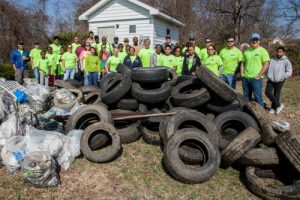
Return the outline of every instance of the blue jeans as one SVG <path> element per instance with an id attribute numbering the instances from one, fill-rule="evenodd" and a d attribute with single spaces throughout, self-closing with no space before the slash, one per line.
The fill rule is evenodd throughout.
<path id="1" fill-rule="evenodd" d="M 256 103 L 257 101 L 263 108 L 264 106 L 264 102 L 262 93 L 263 85 L 263 79 L 256 80 L 255 78 L 243 78 L 242 82 L 243 84 L 243 89 L 244 97 L 248 99 L 250 101 L 252 101 L 252 92 L 254 95 Z"/>
<path id="2" fill-rule="evenodd" d="M 224 82 L 226 82 L 231 88 L 236 89 L 236 77 L 237 76 L 233 75 L 229 74 L 231 75 L 222 75 L 221 78 Z"/>
<path id="3" fill-rule="evenodd" d="M 89 80 L 87 72 L 84 70 L 84 86 L 90 85 L 89 84 Z"/>
<path id="4" fill-rule="evenodd" d="M 89 85 L 92 85 L 97 86 L 98 84 L 98 72 L 89 72 L 88 78 L 89 82 Z"/>
<path id="5" fill-rule="evenodd" d="M 35 78 L 38 84 L 40 83 L 39 76 L 39 71 L 38 67 L 34 67 L 33 71 L 34 73 Z"/>
<path id="6" fill-rule="evenodd" d="M 75 75 L 75 69 L 66 69 L 65 73 L 64 74 L 64 80 L 70 79 L 74 79 Z"/>

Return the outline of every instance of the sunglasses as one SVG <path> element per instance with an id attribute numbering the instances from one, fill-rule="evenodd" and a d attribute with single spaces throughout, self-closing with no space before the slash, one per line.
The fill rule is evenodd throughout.
<path id="1" fill-rule="evenodd" d="M 229 40 L 226 42 L 231 43 L 235 42 L 233 41 L 235 40 Z"/>
<path id="2" fill-rule="evenodd" d="M 254 42 L 258 42 L 260 40 L 257 39 L 253 39 L 250 41 Z"/>
<path id="3" fill-rule="evenodd" d="M 207 41 L 204 43 L 211 43 L 211 41 Z"/>

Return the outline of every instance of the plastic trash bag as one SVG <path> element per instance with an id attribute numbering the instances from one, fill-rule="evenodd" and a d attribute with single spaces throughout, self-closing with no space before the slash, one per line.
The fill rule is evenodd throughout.
<path id="1" fill-rule="evenodd" d="M 2 90 L 0 93 L 0 106 L 6 115 L 12 114 L 15 110 L 13 105 L 12 102 L 13 98 L 10 95 L 10 94 Z"/>
<path id="2" fill-rule="evenodd" d="M 17 102 L 20 104 L 29 102 L 28 101 L 28 95 L 24 92 L 18 89 L 17 88 L 14 92 L 14 95 L 16 96 Z"/>
<path id="3" fill-rule="evenodd" d="M 6 144 L 7 140 L 16 135 L 21 134 L 22 133 L 17 133 L 16 126 L 16 116 L 14 115 L 10 115 L 8 119 L 1 124 L 0 129 L 0 145 L 4 146 Z M 19 127 L 18 125 L 18 128 L 20 131 Z"/>
<path id="4" fill-rule="evenodd" d="M 42 99 L 46 99 L 50 97 L 51 95 L 51 91 L 50 87 L 37 84 L 36 85 L 28 86 L 27 89 L 29 92 L 35 96 L 37 96 L 41 98 Z"/>
<path id="5" fill-rule="evenodd" d="M 65 89 L 58 89 L 57 91 L 56 89 L 55 95 L 54 93 L 56 99 L 58 100 L 58 103 L 64 104 L 68 104 L 73 102 L 76 98 L 69 90 Z"/>
<path id="6" fill-rule="evenodd" d="M 59 179 L 58 175 L 56 171 L 56 163 L 55 161 L 48 152 L 42 151 L 38 151 L 40 152 L 34 152 L 28 153 L 24 160 L 22 164 L 22 169 L 23 179 L 25 183 L 29 183 L 37 187 L 51 187 L 58 186 L 60 182 Z"/>
<path id="7" fill-rule="evenodd" d="M 55 132 L 41 130 L 35 129 L 36 128 L 30 126 L 26 126 L 25 129 L 26 129 L 26 133 L 25 140 L 27 144 L 27 148 L 26 149 L 28 153 L 36 151 L 47 151 L 53 158 L 57 158 L 60 154 L 63 149 L 65 137 L 63 134 Z"/>
<path id="8" fill-rule="evenodd" d="M 16 136 L 9 139 L 6 144 L 3 148 L 1 154 L 2 160 L 3 158 L 3 163 L 11 173 L 14 173 L 19 171 L 21 167 L 21 164 L 23 160 L 26 155 L 26 142 L 24 137 L 22 136 Z"/>
<path id="9" fill-rule="evenodd" d="M 27 88 L 27 87 L 31 86 L 36 85 L 38 84 L 36 80 L 34 79 L 28 78 L 24 78 L 23 81 L 23 86 Z"/>
<path id="10" fill-rule="evenodd" d="M 5 114 L 2 108 L 0 106 L 0 121 L 4 119 L 5 115 Z"/>

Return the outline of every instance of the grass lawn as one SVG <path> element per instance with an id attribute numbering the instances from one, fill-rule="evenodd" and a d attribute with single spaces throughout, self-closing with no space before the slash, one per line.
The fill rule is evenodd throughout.
<path id="1" fill-rule="evenodd" d="M 98 164 L 92 163 L 83 158 L 78 158 L 69 171 L 60 171 L 61 184 L 58 188 L 39 189 L 23 184 L 20 173 L 13 175 L 8 172 L 5 168 L 0 169 L 0 199 L 102 199 L 130 199 L 134 200 L 141 199 L 189 199 L 229 199 L 227 200 L 238 199 L 244 200 L 249 199 L 258 199 L 250 193 L 240 181 L 240 172 L 233 169 L 224 170 L 220 169 L 216 175 L 209 181 L 203 184 L 189 185 L 180 183 L 174 180 L 165 173 L 161 164 L 162 153 L 159 147 L 146 144 L 140 139 L 138 142 L 127 145 L 123 145 L 123 155 L 116 160 L 107 164 Z M 283 90 L 282 102 L 286 107 L 280 115 L 271 117 L 288 120 L 292 125 L 292 128 L 295 132 L 300 133 L 300 99 L 300 78 L 293 78 L 287 82 Z M 239 92 L 241 87 L 239 82 Z"/>

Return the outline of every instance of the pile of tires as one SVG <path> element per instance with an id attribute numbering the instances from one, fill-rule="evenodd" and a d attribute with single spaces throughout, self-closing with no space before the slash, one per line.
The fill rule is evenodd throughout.
<path id="1" fill-rule="evenodd" d="M 163 152 L 162 163 L 167 174 L 181 182 L 190 184 L 203 183 L 210 180 L 218 171 L 220 167 L 225 169 L 231 167 L 241 171 L 241 180 L 252 193 L 264 199 L 300 199 L 299 175 L 300 169 L 300 141 L 285 123 L 273 123 L 264 109 L 254 102 L 248 102 L 202 65 L 198 70 L 195 76 L 188 76 L 176 77 L 171 69 L 163 67 L 129 69 L 123 65 L 119 65 L 117 69 L 120 73 L 110 74 L 102 78 L 99 87 L 83 87 L 79 88 L 87 105 L 82 107 L 71 116 L 66 125 L 66 130 L 83 129 L 84 133 L 81 139 L 81 150 L 85 157 L 92 162 L 101 163 L 111 162 L 120 156 L 123 150 L 122 145 L 134 142 L 141 138 L 146 143 L 160 147 Z M 140 114 L 159 113 L 172 113 L 172 115 L 161 117 L 153 117 L 141 120 L 134 120 L 114 121 L 111 114 L 127 115 L 136 112 Z M 274 179 L 271 184 L 265 179 Z"/>

